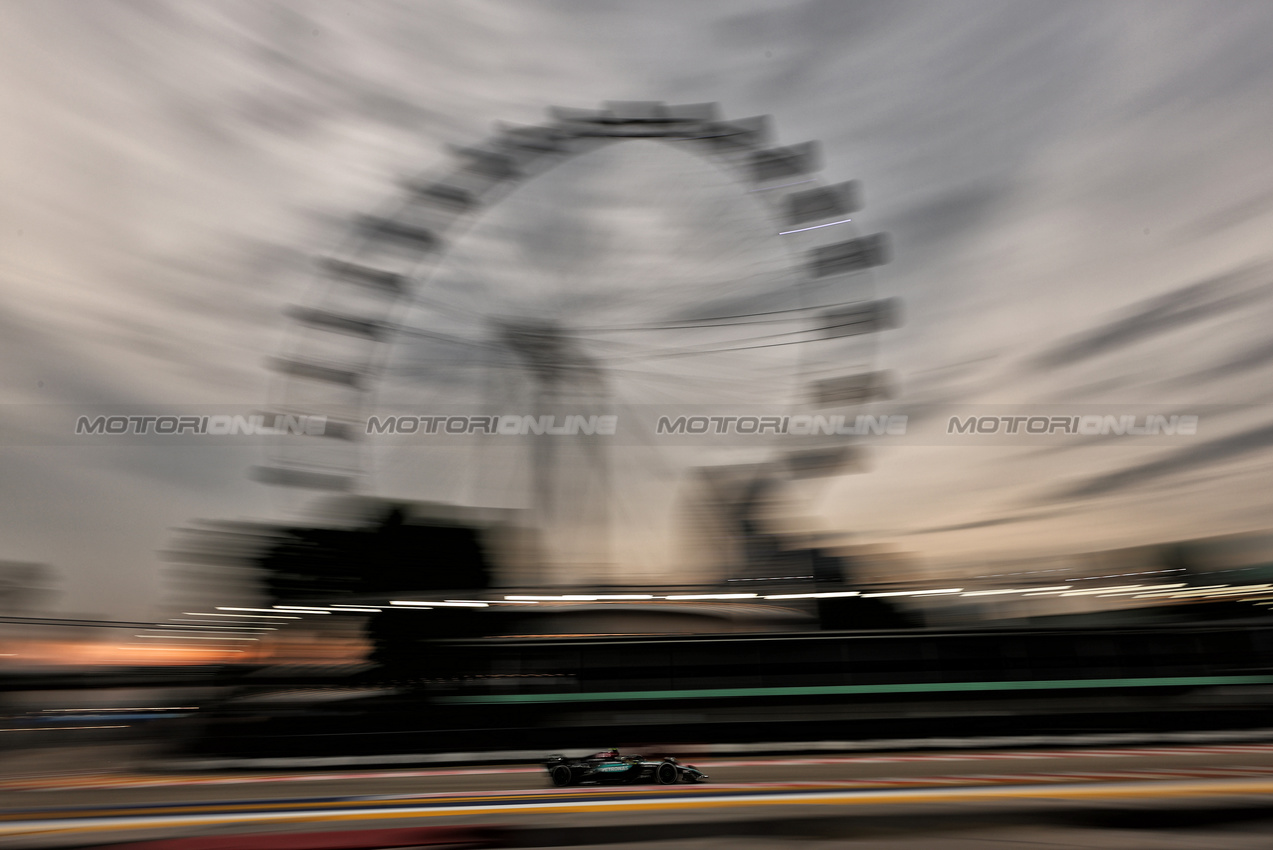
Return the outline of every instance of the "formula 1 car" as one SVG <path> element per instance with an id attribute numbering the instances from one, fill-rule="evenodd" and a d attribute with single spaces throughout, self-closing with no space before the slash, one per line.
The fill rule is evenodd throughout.
<path id="1" fill-rule="evenodd" d="M 669 785 L 683 781 L 693 783 L 706 781 L 709 777 L 692 765 L 681 764 L 676 758 L 648 759 L 640 755 L 620 755 L 618 750 L 609 750 L 581 758 L 572 759 L 562 755 L 552 755 L 545 761 L 545 767 L 554 784 L 559 787 L 588 784 L 624 784 L 655 783 Z"/>

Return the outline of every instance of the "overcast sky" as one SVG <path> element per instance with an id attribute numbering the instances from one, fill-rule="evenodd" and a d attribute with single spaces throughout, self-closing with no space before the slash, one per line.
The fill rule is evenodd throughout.
<path id="1" fill-rule="evenodd" d="M 820 140 L 826 179 L 863 181 L 862 230 L 890 232 L 895 260 L 874 275 L 875 293 L 903 299 L 906 323 L 882 336 L 873 361 L 900 378 L 896 410 L 938 405 L 1166 406 L 1205 414 L 1196 439 L 1136 448 L 1113 441 L 1027 446 L 880 446 L 868 471 L 809 490 L 811 526 L 914 552 L 927 564 L 1075 551 L 1267 528 L 1273 466 L 1273 297 L 1269 233 L 1273 232 L 1273 6 L 1262 2 L 632 2 L 16 2 L 0 4 L 0 375 L 6 445 L 0 445 L 0 559 L 50 563 L 63 578 L 59 610 L 148 617 L 166 605 L 160 552 L 189 521 L 275 517 L 295 505 L 246 476 L 257 449 L 40 444 L 19 426 L 28 405 L 265 405 L 271 386 L 265 363 L 283 344 L 286 306 L 306 300 L 305 259 L 329 251 L 353 215 L 373 211 L 394 193 L 394 179 L 442 164 L 448 144 L 476 143 L 498 122 L 541 124 L 549 105 L 592 107 L 610 99 L 719 103 L 726 116 L 772 115 L 781 144 Z"/>

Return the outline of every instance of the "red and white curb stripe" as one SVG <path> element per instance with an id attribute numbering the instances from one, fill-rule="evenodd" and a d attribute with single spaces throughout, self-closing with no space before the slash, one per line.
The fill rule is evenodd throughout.
<path id="1" fill-rule="evenodd" d="M 1139 776 L 1135 780 L 944 787 L 905 787 L 865 788 L 831 787 L 787 788 L 770 786 L 759 788 L 678 789 L 689 793 L 635 794 L 575 794 L 574 798 L 545 799 L 539 794 L 504 800 L 466 796 L 429 804 L 397 806 L 391 809 L 369 807 L 356 801 L 333 801 L 328 807 L 290 808 L 284 802 L 274 811 L 233 811 L 198 813 L 96 813 L 83 817 L 59 817 L 53 812 L 32 813 L 30 820 L 14 819 L 0 822 L 0 835 L 94 833 L 113 831 L 275 822 L 310 823 L 422 817 L 490 815 L 496 813 L 539 813 L 557 811 L 598 812 L 678 810 L 777 805 L 852 805 L 960 802 L 1003 799 L 1098 799 L 1273 794 L 1273 782 L 1266 777 L 1195 780 L 1147 781 Z"/>

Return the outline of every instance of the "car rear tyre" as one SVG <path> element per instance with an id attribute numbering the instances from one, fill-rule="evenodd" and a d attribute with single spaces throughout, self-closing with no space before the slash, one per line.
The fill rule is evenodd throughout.
<path id="1" fill-rule="evenodd" d="M 677 783 L 679 776 L 679 772 L 674 765 L 665 762 L 658 767 L 655 774 L 657 782 L 664 785 L 668 785 Z"/>
<path id="2" fill-rule="evenodd" d="M 555 786 L 562 787 L 570 785 L 573 779 L 571 770 L 562 764 L 553 768 L 551 772 L 551 777 Z"/>

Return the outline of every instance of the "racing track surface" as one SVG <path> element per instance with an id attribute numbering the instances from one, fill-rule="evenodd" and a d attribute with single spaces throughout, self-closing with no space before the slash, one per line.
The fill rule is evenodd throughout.
<path id="1" fill-rule="evenodd" d="M 712 776 L 705 785 L 552 787 L 542 768 L 524 766 L 290 774 L 156 776 L 141 774 L 10 778 L 0 783 L 0 847 L 65 847 L 174 836 L 357 830 L 466 824 L 526 827 L 624 825 L 626 841 L 641 840 L 634 826 L 837 816 L 858 813 L 932 811 L 956 805 L 961 810 L 1028 803 L 1178 807 L 1183 800 L 1239 801 L 1273 813 L 1273 744 L 1226 745 L 862 755 L 818 758 L 715 759 L 693 762 Z"/>

